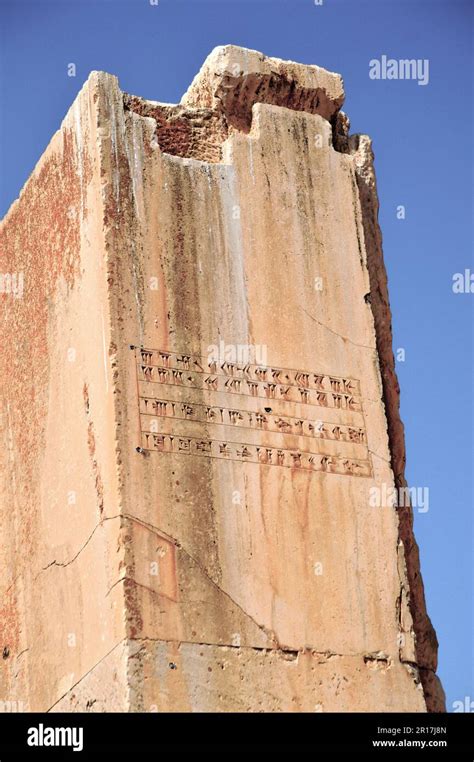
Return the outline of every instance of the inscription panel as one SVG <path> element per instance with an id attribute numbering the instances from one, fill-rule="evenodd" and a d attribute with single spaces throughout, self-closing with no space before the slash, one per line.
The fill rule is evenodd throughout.
<path id="1" fill-rule="evenodd" d="M 132 347 L 135 353 L 141 438 L 140 446 L 143 450 L 221 459 L 366 477 L 372 476 L 372 466 L 367 444 L 359 380 L 308 371 L 230 362 L 216 363 L 197 355 Z"/>

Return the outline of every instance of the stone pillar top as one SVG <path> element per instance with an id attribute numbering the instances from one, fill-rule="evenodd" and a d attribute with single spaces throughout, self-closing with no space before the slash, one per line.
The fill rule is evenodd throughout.
<path id="1" fill-rule="evenodd" d="M 230 122 L 241 128 L 250 127 L 252 106 L 256 103 L 266 103 L 320 115 L 329 120 L 339 111 L 344 101 L 343 81 L 341 76 L 315 65 L 307 65 L 265 56 L 260 52 L 232 45 L 215 47 L 208 57 L 181 100 L 182 105 L 223 110 Z"/>

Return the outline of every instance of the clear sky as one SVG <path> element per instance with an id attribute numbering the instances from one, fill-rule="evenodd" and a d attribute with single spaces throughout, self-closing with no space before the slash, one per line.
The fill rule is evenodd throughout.
<path id="1" fill-rule="evenodd" d="M 474 268 L 472 253 L 473 97 L 472 62 L 472 2 L 425 0 L 324 0 L 320 7 L 311 0 L 190 0 L 160 0 L 156 7 L 147 0 L 33 0 L 0 0 L 0 141 L 0 213 L 2 217 L 19 192 L 91 70 L 104 70 L 117 75 L 123 90 L 154 100 L 177 102 L 213 46 L 231 43 L 252 48 L 277 57 L 318 65 L 343 74 L 347 96 L 345 108 L 351 119 L 352 131 L 369 133 L 374 141 L 384 243 L 394 325 L 394 346 L 405 350 L 405 361 L 396 363 L 402 391 L 402 416 L 406 427 L 409 483 L 429 490 L 429 511 L 416 514 L 415 523 L 429 610 L 440 640 L 439 669 L 450 710 L 454 701 L 474 700 L 473 667 L 473 361 L 473 293 L 452 293 L 453 274 Z M 412 80 L 374 80 L 369 77 L 369 60 L 387 58 L 429 60 L 429 83 L 423 86 Z M 405 206 L 406 219 L 397 219 L 397 206 Z M 76 77 L 68 77 L 69 63 L 76 64 Z"/>

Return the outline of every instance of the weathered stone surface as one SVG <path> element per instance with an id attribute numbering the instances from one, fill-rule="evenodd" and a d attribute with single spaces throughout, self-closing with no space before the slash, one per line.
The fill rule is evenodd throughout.
<path id="1" fill-rule="evenodd" d="M 390 313 L 377 217 L 377 199 L 370 142 L 365 136 L 350 137 L 340 77 L 322 69 L 270 59 L 229 45 L 213 51 L 179 105 L 159 104 L 121 93 L 115 76 L 93 72 L 0 229 L 7 271 L 25 273 L 25 295 L 5 303 L 2 319 L 2 468 L 12 476 L 2 486 L 2 646 L 9 651 L 2 664 L 0 699 L 25 701 L 31 710 L 144 711 L 442 711 L 444 695 L 435 675 L 437 641 L 426 613 L 410 508 L 370 507 L 370 488 L 404 486 L 404 444 L 391 342 Z M 235 351 L 266 349 L 266 358 L 210 358 L 210 348 L 222 344 Z"/>
<path id="2" fill-rule="evenodd" d="M 344 100 L 342 77 L 317 66 L 310 66 L 268 57 L 258 52 L 229 45 L 215 48 L 204 64 L 181 101 L 183 105 L 209 108 L 217 112 L 224 112 L 228 122 L 239 129 L 249 130 L 252 119 L 252 106 L 257 103 L 267 103 L 319 115 L 329 120 L 338 112 Z"/>

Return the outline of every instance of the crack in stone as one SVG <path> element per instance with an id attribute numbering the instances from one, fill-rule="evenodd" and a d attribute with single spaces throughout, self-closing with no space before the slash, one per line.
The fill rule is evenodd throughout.
<path id="1" fill-rule="evenodd" d="M 204 567 L 184 548 L 180 544 L 178 546 L 196 565 L 204 575 L 214 586 L 221 593 L 230 600 L 230 602 L 264 634 L 266 638 L 278 645 L 278 640 L 274 632 L 268 630 L 262 625 L 257 622 L 241 605 L 237 603 L 231 595 L 220 587 L 212 578 Z"/>
<path id="2" fill-rule="evenodd" d="M 221 593 L 230 600 L 231 603 L 247 618 L 272 642 L 278 644 L 278 640 L 275 633 L 266 629 L 263 625 L 259 624 L 227 591 L 223 590 L 212 578 L 207 571 L 197 559 L 191 555 L 187 549 L 175 538 L 149 523 L 136 518 L 128 514 L 123 514 L 123 517 L 141 524 L 162 535 L 172 542 L 180 550 L 193 562 L 211 584 Z M 113 584 L 118 584 L 119 580 Z"/>
<path id="3" fill-rule="evenodd" d="M 64 698 L 78 685 L 103 661 L 115 651 L 117 647 L 124 643 L 127 643 L 128 638 L 123 638 L 115 644 L 105 655 L 79 678 L 74 684 L 69 687 L 67 691 L 56 700 L 44 713 L 48 713 Z"/>
<path id="4" fill-rule="evenodd" d="M 391 468 L 391 461 L 383 456 L 377 453 L 369 448 L 368 451 L 369 453 L 388 464 Z"/>
<path id="5" fill-rule="evenodd" d="M 61 567 L 63 568 L 68 566 L 74 562 L 89 543 L 93 537 L 98 528 L 104 524 L 106 520 L 107 521 L 119 518 L 121 518 L 122 514 L 118 514 L 118 515 L 110 517 L 106 517 L 102 518 L 94 528 L 91 533 L 87 539 L 77 552 L 69 561 L 63 563 L 55 561 L 55 559 L 41 569 L 35 577 L 35 581 L 41 574 L 49 568 L 53 566 Z"/>
<path id="6" fill-rule="evenodd" d="M 358 343 L 352 340 L 348 337 L 338 333 L 322 322 L 309 313 L 304 307 L 301 307 L 302 311 L 312 320 L 325 329 L 344 341 L 346 341 L 353 345 L 357 347 L 368 349 L 376 353 L 376 347 L 374 346 L 366 345 Z"/>
<path id="7" fill-rule="evenodd" d="M 358 653 L 343 653 L 328 651 L 319 651 L 311 646 L 307 646 L 298 649 L 279 646 L 273 647 L 242 645 L 237 645 L 229 643 L 219 643 L 203 641 L 194 641 L 178 639 L 166 638 L 138 637 L 140 638 L 129 638 L 129 642 L 140 643 L 164 643 L 175 644 L 179 646 L 186 645 L 210 647 L 239 650 L 257 651 L 267 653 L 280 653 L 296 657 L 305 654 L 317 657 L 323 657 L 328 661 L 333 658 L 362 658 L 365 663 L 376 661 L 385 662 L 390 662 L 390 656 L 381 651 Z M 414 663 L 409 663 L 417 668 L 419 667 Z M 141 649 L 135 653 L 140 653 Z"/>

